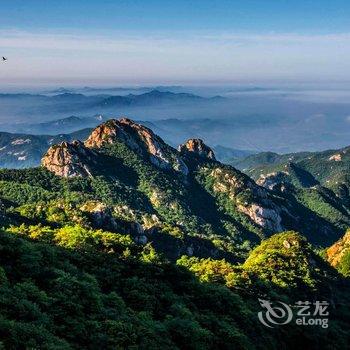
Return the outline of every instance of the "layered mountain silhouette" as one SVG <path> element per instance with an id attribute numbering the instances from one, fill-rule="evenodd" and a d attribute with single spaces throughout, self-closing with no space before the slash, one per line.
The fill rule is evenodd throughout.
<path id="1" fill-rule="evenodd" d="M 126 118 L 112 119 L 100 125 L 93 130 L 84 143 L 78 142 L 69 143 L 65 142 L 51 146 L 42 159 L 42 165 L 51 172 L 59 176 L 68 177 L 97 178 L 101 176 L 107 176 L 110 183 L 118 182 L 121 192 L 128 190 L 135 197 L 139 197 L 141 187 L 152 212 L 164 212 L 164 216 L 178 217 L 173 223 L 180 227 L 184 226 L 184 231 L 191 231 L 189 222 L 195 222 L 201 232 L 205 226 L 209 232 L 221 232 L 222 236 L 227 238 L 233 235 L 239 240 L 259 241 L 263 237 L 289 229 L 297 230 L 306 235 L 311 242 L 322 245 L 334 241 L 341 233 L 342 227 L 328 219 L 294 196 L 281 192 L 277 193 L 257 184 L 250 178 L 232 166 L 225 165 L 215 160 L 214 152 L 199 139 L 190 139 L 177 150 L 167 144 L 150 129 Z M 331 208 L 344 217 L 346 223 L 350 221 L 348 213 L 335 202 Z M 126 178 L 125 174 L 130 174 L 130 178 Z M 141 210 L 135 206 L 132 210 Z"/>
<path id="2" fill-rule="evenodd" d="M 9 106 L 12 113 L 27 114 L 32 114 L 41 115 L 41 120 L 45 114 L 75 113 L 76 112 L 83 113 L 89 110 L 89 114 L 94 112 L 99 113 L 106 111 L 115 111 L 116 108 L 149 107 L 157 105 L 180 106 L 180 105 L 187 106 L 197 104 L 225 102 L 225 97 L 216 96 L 208 98 L 189 93 L 183 93 L 152 89 L 152 90 L 137 94 L 131 93 L 127 95 L 114 95 L 106 94 L 88 95 L 80 93 L 70 92 L 64 92 L 52 95 L 20 93 L 14 94 L 4 93 L 0 93 L 0 100 L 5 106 Z"/>

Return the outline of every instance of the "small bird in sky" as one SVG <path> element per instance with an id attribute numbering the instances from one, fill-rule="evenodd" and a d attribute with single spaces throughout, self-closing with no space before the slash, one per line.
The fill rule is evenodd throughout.
<path id="1" fill-rule="evenodd" d="M 7 61 L 7 58 L 3 56 L 2 57 L 2 61 Z"/>

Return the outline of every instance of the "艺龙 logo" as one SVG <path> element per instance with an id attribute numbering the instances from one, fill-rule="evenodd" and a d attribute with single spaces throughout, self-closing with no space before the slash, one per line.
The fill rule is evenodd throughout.
<path id="1" fill-rule="evenodd" d="M 320 326 L 323 328 L 328 328 L 328 319 L 329 313 L 327 309 L 330 304 L 326 301 L 317 301 L 313 302 L 307 301 L 297 301 L 292 307 L 280 301 L 272 302 L 267 300 L 259 299 L 260 305 L 266 310 L 258 312 L 258 317 L 261 323 L 269 328 L 273 328 L 274 326 L 285 325 L 291 322 L 294 316 L 295 320 L 294 321 L 296 325 L 303 326 Z"/>
<path id="2" fill-rule="evenodd" d="M 273 306 L 272 302 L 265 300 L 259 299 L 261 306 L 267 310 L 258 312 L 258 317 L 261 323 L 270 328 L 273 328 L 274 325 L 283 325 L 289 323 L 293 317 L 293 313 L 291 308 L 286 304 L 282 302 L 278 301 L 278 306 Z"/>

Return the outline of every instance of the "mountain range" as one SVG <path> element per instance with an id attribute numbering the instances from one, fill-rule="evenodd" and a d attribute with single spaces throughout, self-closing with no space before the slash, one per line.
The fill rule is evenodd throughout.
<path id="1" fill-rule="evenodd" d="M 303 175 L 307 170 L 301 167 L 296 170 L 299 181 L 282 181 L 272 186 L 253 179 L 233 166 L 219 162 L 213 149 L 197 138 L 190 139 L 174 148 L 146 126 L 127 118 L 107 120 L 86 133 L 86 137 L 51 140 L 39 166 L 26 169 L 0 169 L 0 216 L 3 226 L 0 232 L 0 275 L 1 311 L 0 344 L 5 348 L 22 348 L 29 343 L 34 347 L 72 349 L 85 348 L 220 349 L 287 349 L 304 348 L 313 349 L 346 348 L 349 343 L 349 305 L 350 285 L 347 278 L 350 264 L 348 234 L 344 234 L 350 225 L 349 202 L 320 178 Z M 321 300 L 329 304 L 329 324 L 325 327 L 302 327 L 294 323 L 271 329 L 260 323 L 258 317 L 261 307 L 258 300 L 282 301 L 294 310 L 299 300 Z M 323 156 L 323 166 L 346 160 L 345 153 L 333 152 Z M 260 159 L 261 155 L 250 155 L 248 159 Z M 330 174 L 335 168 L 329 167 L 325 170 Z M 307 159 L 311 156 L 303 154 L 300 159 Z"/>
<path id="2" fill-rule="evenodd" d="M 222 102 L 226 99 L 218 96 L 214 97 L 202 97 L 194 94 L 186 93 L 179 93 L 167 91 L 151 90 L 143 93 L 122 95 L 98 94 L 91 95 L 87 94 L 67 92 L 52 95 L 20 93 L 13 94 L 5 93 L 0 93 L 1 113 L 5 115 L 7 121 L 9 115 L 16 115 L 21 120 L 28 115 L 38 117 L 38 120 L 43 120 L 43 116 L 61 115 L 70 113 L 89 114 L 88 115 L 114 112 L 118 108 L 123 110 L 127 110 L 133 108 L 140 108 L 158 106 L 166 106 L 174 108 L 184 106 L 197 105 L 209 105 Z M 1 129 L 14 127 L 13 126 L 4 124 Z"/>
<path id="3" fill-rule="evenodd" d="M 15 133 L 5 132 L 0 132 L 0 168 L 21 168 L 38 166 L 43 155 L 49 146 L 60 141 L 83 140 L 87 137 L 89 132 L 97 125 L 107 118 L 101 115 L 97 115 L 92 117 L 81 117 L 73 116 L 46 122 L 29 124 L 18 124 L 12 128 L 19 131 Z M 141 124 L 149 127 L 173 141 L 170 144 L 175 145 L 176 140 L 192 132 L 180 133 L 174 137 L 175 133 L 170 132 L 172 122 L 164 121 L 155 122 L 139 121 Z M 213 148 L 219 160 L 226 161 L 243 158 L 254 153 L 253 151 L 245 150 L 238 150 L 216 144 Z"/>
<path id="4" fill-rule="evenodd" d="M 57 119 L 50 121 L 35 123 L 21 123 L 11 127 L 17 133 L 27 134 L 40 135 L 44 134 L 49 135 L 66 134 L 79 131 L 79 130 L 88 128 L 92 128 L 100 123 L 105 120 L 105 117 L 101 115 L 97 115 L 90 117 L 80 117 L 72 115 L 68 117 L 64 118 Z M 6 130 L 12 130 L 8 127 L 5 127 Z"/>
<path id="5" fill-rule="evenodd" d="M 327 188 L 335 192 L 341 198 L 345 201 L 349 201 L 349 194 L 350 184 L 349 180 L 350 158 L 350 148 L 346 147 L 340 149 L 317 152 L 305 152 L 286 154 L 282 155 L 271 152 L 265 152 L 247 156 L 248 157 L 232 161 L 232 164 L 246 173 L 262 185 L 273 188 L 283 183 L 292 184 L 299 188 L 311 189 L 320 186 Z"/>
<path id="6" fill-rule="evenodd" d="M 268 150 L 280 153 L 287 153 L 305 150 L 317 151 L 327 149 L 336 149 L 346 146 L 348 142 L 348 103 L 332 103 L 325 101 L 308 101 L 297 99 L 293 94 L 274 91 L 266 91 L 262 92 L 250 87 L 248 92 L 240 92 L 230 89 L 203 89 L 168 87 L 159 87 L 159 89 L 133 89 L 128 91 L 124 89 L 110 91 L 101 89 L 62 89 L 29 94 L 25 93 L 0 94 L 0 130 L 6 132 L 32 134 L 49 134 L 70 133 L 82 128 L 94 127 L 100 122 L 119 116 L 138 116 L 138 120 L 146 121 L 153 124 L 152 128 L 168 142 L 175 145 L 190 137 L 205 139 L 208 144 L 259 152 Z M 52 130 L 51 126 L 39 125 L 67 118 L 73 116 L 84 120 L 87 124 L 78 128 L 78 121 L 61 125 L 62 130 Z M 104 119 L 98 121 L 93 119 L 102 115 Z"/>
<path id="7" fill-rule="evenodd" d="M 178 151 L 167 144 L 149 129 L 128 119 L 124 118 L 119 120 L 112 119 L 95 128 L 85 142 L 77 141 L 71 143 L 66 141 L 51 146 L 42 159 L 42 164 L 49 170 L 62 177 L 98 178 L 104 175 L 107 187 L 118 185 L 120 193 L 129 193 L 130 199 L 145 203 L 144 211 L 138 207 L 131 207 L 132 212 L 137 210 L 142 218 L 162 209 L 166 216 L 172 215 L 179 218 L 175 224 L 190 232 L 192 226 L 206 227 L 207 232 L 221 232 L 222 237 L 233 237 L 236 230 L 240 231 L 239 240 L 249 237 L 249 241 L 258 241 L 263 237 L 272 233 L 289 229 L 297 230 L 307 236 L 311 242 L 322 245 L 336 240 L 349 221 L 349 215 L 346 203 L 342 203 L 333 192 L 329 191 L 327 200 L 322 197 L 317 202 L 327 206 L 343 220 L 336 222 L 309 207 L 291 191 L 274 191 L 258 185 L 251 179 L 236 169 L 217 161 L 213 151 L 199 139 L 192 139 L 180 146 Z M 210 213 L 216 213 L 215 220 L 202 208 L 192 204 L 192 190 L 202 199 L 201 204 L 211 208 Z M 142 196 L 136 185 L 143 181 L 148 199 Z M 178 188 L 178 194 L 171 194 L 171 188 Z M 166 188 L 158 187 L 161 183 L 170 183 Z M 147 173 L 150 179 L 143 179 L 142 175 Z M 317 190 L 321 192 L 327 190 L 321 186 Z M 304 217 L 308 217 L 307 225 Z M 159 170 L 152 170 L 152 166 Z M 216 207 L 219 203 L 222 208 Z M 319 232 L 315 237 L 314 232 Z"/>

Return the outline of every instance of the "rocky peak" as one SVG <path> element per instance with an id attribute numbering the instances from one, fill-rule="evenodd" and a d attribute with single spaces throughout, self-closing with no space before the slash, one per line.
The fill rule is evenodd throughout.
<path id="1" fill-rule="evenodd" d="M 208 158 L 214 160 L 216 159 L 213 150 L 202 141 L 204 140 L 198 139 L 190 139 L 185 143 L 181 145 L 180 145 L 178 149 L 181 154 L 184 154 L 188 152 L 193 152 L 204 158 Z"/>
<path id="2" fill-rule="evenodd" d="M 98 148 L 108 143 L 113 143 L 116 138 L 121 135 L 121 130 L 119 121 L 115 119 L 110 120 L 101 124 L 94 129 L 88 138 L 84 143 L 86 147 L 93 148 L 93 147 Z"/>
<path id="3" fill-rule="evenodd" d="M 158 136 L 153 133 L 150 129 L 127 118 L 122 118 L 118 120 L 114 119 L 110 120 L 102 124 L 95 128 L 89 137 L 85 142 L 85 146 L 91 148 L 99 148 L 107 144 L 112 144 L 117 141 L 123 142 L 131 149 L 140 155 L 148 157 L 151 162 L 159 168 L 168 170 L 171 169 L 181 172 L 187 175 L 188 171 L 187 166 L 179 156 L 176 150 L 168 145 Z"/>
<path id="4" fill-rule="evenodd" d="M 42 159 L 41 164 L 50 171 L 60 176 L 64 177 L 87 176 L 92 176 L 91 166 L 95 161 L 96 156 L 95 152 L 85 147 L 83 143 L 79 141 L 73 141 L 72 143 L 64 142 L 50 147 Z"/>

